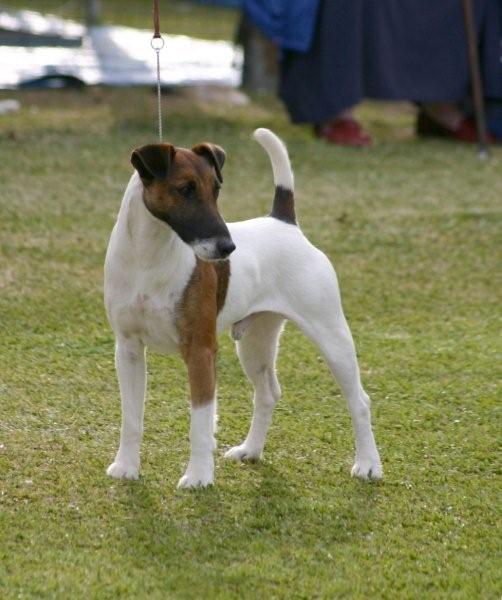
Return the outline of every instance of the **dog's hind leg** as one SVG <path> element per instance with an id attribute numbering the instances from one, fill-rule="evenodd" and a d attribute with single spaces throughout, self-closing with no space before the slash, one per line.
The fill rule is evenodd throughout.
<path id="1" fill-rule="evenodd" d="M 379 480 L 382 476 L 382 469 L 379 455 L 375 442 L 371 424 L 370 405 L 370 399 L 362 387 L 353 339 L 339 303 L 333 303 L 324 313 L 322 317 L 311 317 L 307 319 L 303 315 L 295 321 L 303 331 L 319 348 L 323 354 L 331 371 L 338 382 L 347 401 L 353 425 L 355 437 L 355 462 L 352 469 L 352 475 L 365 479 L 371 478 Z M 326 312 L 332 312 L 334 307 L 336 313 L 333 317 Z M 317 312 L 312 314 L 323 314 Z"/>
<path id="2" fill-rule="evenodd" d="M 115 460 L 107 469 L 107 474 L 116 478 L 138 479 L 140 460 L 140 447 L 143 429 L 143 419 L 146 379 L 145 348 L 141 341 L 130 339 L 117 339 L 115 357 L 115 361 L 120 390 L 122 410 L 122 419 L 119 448 Z"/>
<path id="3" fill-rule="evenodd" d="M 257 460 L 261 457 L 266 437 L 272 418 L 273 409 L 281 393 L 280 387 L 276 376 L 275 367 L 279 338 L 284 321 L 283 316 L 273 313 L 262 313 L 254 316 L 247 327 L 243 336 L 237 343 L 237 352 L 242 366 L 246 374 L 254 386 L 254 411 L 249 432 L 244 442 L 240 445 L 232 448 L 226 452 L 225 458 L 236 460 Z"/>

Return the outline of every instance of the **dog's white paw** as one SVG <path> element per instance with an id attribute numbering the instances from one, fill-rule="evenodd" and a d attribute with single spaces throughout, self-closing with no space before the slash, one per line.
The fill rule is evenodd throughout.
<path id="1" fill-rule="evenodd" d="M 178 489 L 184 489 L 203 488 L 213 484 L 214 478 L 214 464 L 211 459 L 211 462 L 202 461 L 194 464 L 191 460 L 188 465 L 185 474 L 180 479 L 177 485 Z"/>
<path id="2" fill-rule="evenodd" d="M 113 462 L 107 469 L 106 473 L 110 476 L 117 479 L 126 479 L 137 480 L 139 476 L 139 467 L 120 462 Z"/>
<path id="3" fill-rule="evenodd" d="M 365 458 L 356 458 L 356 459 L 351 471 L 352 476 L 367 480 L 372 479 L 377 480 L 381 479 L 383 474 L 380 459 L 377 453 L 377 456 Z"/>
<path id="4" fill-rule="evenodd" d="M 213 474 L 208 472 L 206 473 L 203 472 L 199 473 L 189 472 L 187 471 L 180 479 L 177 486 L 178 489 L 185 489 L 204 488 L 213 485 Z"/>
<path id="5" fill-rule="evenodd" d="M 247 447 L 245 443 L 231 448 L 225 453 L 224 458 L 228 460 L 256 462 L 260 460 L 261 456 L 261 451 Z"/>

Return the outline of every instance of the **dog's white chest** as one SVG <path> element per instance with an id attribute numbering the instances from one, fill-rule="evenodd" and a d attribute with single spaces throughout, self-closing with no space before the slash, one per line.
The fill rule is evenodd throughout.
<path id="1" fill-rule="evenodd" d="M 128 338 L 132 336 L 139 337 L 146 346 L 154 350 L 164 353 L 172 353 L 177 351 L 179 338 L 176 322 L 176 307 L 179 300 L 178 295 L 167 292 L 163 293 L 153 293 L 149 291 L 132 291 L 125 297 L 113 303 L 110 309 L 110 317 L 115 329 Z"/>
<path id="2" fill-rule="evenodd" d="M 179 336 L 177 325 L 177 309 L 195 265 L 193 251 L 174 235 L 165 224 L 153 217 L 145 208 L 142 201 L 139 181 L 133 176 L 126 192 L 117 221 L 111 236 L 105 263 L 105 302 L 110 322 L 116 336 L 140 339 L 148 348 L 164 353 L 178 352 Z"/>

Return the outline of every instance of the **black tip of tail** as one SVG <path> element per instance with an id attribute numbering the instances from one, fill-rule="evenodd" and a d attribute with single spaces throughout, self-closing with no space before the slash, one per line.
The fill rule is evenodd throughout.
<path id="1" fill-rule="evenodd" d="M 294 203 L 294 192 L 281 186 L 276 186 L 272 210 L 270 216 L 289 224 L 297 225 Z"/>

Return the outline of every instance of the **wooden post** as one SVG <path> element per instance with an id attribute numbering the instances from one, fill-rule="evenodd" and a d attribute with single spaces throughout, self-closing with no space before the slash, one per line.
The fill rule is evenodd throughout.
<path id="1" fill-rule="evenodd" d="M 467 41 L 469 63 L 471 84 L 471 90 L 477 130 L 479 146 L 479 153 L 481 158 L 486 158 L 488 155 L 488 145 L 485 113 L 483 92 L 475 27 L 472 0 L 463 0 L 464 17 Z"/>
<path id="2" fill-rule="evenodd" d="M 238 29 L 237 38 L 238 43 L 242 45 L 244 53 L 243 80 L 242 84 L 245 89 L 260 93 L 276 93 L 278 85 L 278 50 L 274 43 L 267 38 L 245 15 L 243 15 Z"/>
<path id="3" fill-rule="evenodd" d="M 85 21 L 87 26 L 91 26 L 96 25 L 100 22 L 101 10 L 101 0 L 84 0 L 85 8 Z"/>

